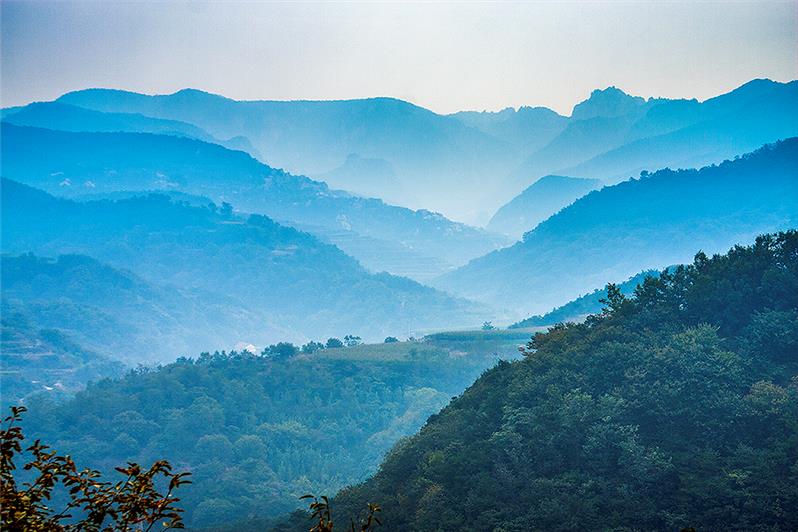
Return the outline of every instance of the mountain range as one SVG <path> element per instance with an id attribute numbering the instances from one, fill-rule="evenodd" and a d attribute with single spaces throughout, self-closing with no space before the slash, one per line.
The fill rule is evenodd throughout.
<path id="1" fill-rule="evenodd" d="M 537 180 L 520 194 L 499 209 L 490 220 L 486 228 L 492 231 L 502 233 L 518 239 L 525 233 L 590 191 L 601 187 L 601 181 L 594 179 L 575 178 L 564 176 L 547 175 Z"/>
<path id="2" fill-rule="evenodd" d="M 694 100 L 644 99 L 628 95 L 614 87 L 594 91 L 589 99 L 575 106 L 567 127 L 546 146 L 526 159 L 513 174 L 513 179 L 520 185 L 541 175 L 556 173 L 601 179 L 610 183 L 636 176 L 642 171 L 653 171 L 664 168 L 692 168 L 720 162 L 778 140 L 798 135 L 798 81 L 783 83 L 761 79 L 750 82 L 728 93 L 701 102 Z"/>
<path id="3" fill-rule="evenodd" d="M 696 170 L 665 170 L 590 192 L 525 234 L 522 241 L 474 260 L 465 266 L 436 280 L 435 285 L 447 291 L 527 315 L 546 311 L 592 289 L 606 279 L 624 279 L 642 270 L 663 267 L 689 260 L 697 248 L 712 254 L 765 232 L 790 228 L 798 224 L 798 180 L 795 175 L 798 162 L 798 138 L 791 138 L 730 161 Z"/>
<path id="4" fill-rule="evenodd" d="M 192 89 L 154 96 L 109 89 L 90 89 L 68 93 L 53 102 L 4 110 L 4 120 L 21 125 L 88 131 L 133 130 L 145 132 L 170 132 L 221 143 L 247 152 L 272 166 L 325 180 L 333 187 L 401 205 L 440 212 L 452 219 L 485 224 L 498 208 L 544 175 L 557 174 L 599 179 L 609 184 L 664 167 L 687 168 L 712 164 L 784 138 L 798 135 L 798 82 L 781 83 L 761 78 L 706 101 L 636 97 L 614 87 L 594 91 L 566 117 L 542 107 L 509 108 L 499 112 L 462 112 L 445 116 L 393 98 L 333 101 L 238 101 Z M 111 115 L 101 120 L 97 114 L 64 118 L 80 114 L 75 108 Z"/>
<path id="5" fill-rule="evenodd" d="M 449 220 L 440 214 L 422 210 L 416 211 L 329 188 L 325 183 L 289 174 L 261 163 L 246 153 L 190 138 L 167 135 L 109 132 L 71 132 L 19 126 L 3 123 L 2 166 L 3 175 L 56 194 L 70 197 L 108 192 L 161 190 L 184 192 L 205 196 L 218 203 L 228 202 L 244 212 L 262 213 L 284 223 L 297 225 L 339 246 L 373 271 L 408 275 L 423 279 L 433 277 L 510 242 L 505 237 Z"/>
<path id="6" fill-rule="evenodd" d="M 326 244 L 309 234 L 279 224 L 263 215 L 237 216 L 228 209 L 212 205 L 197 207 L 155 194 L 124 199 L 77 202 L 56 197 L 14 181 L 2 179 L 2 240 L 4 253 L 15 254 L 32 252 L 44 257 L 72 254 L 85 255 L 117 269 L 125 269 L 148 282 L 130 295 L 144 307 L 155 303 L 167 315 L 170 307 L 159 297 L 163 290 L 147 295 L 148 285 L 206 294 L 191 306 L 179 300 L 173 318 L 184 327 L 175 342 L 187 342 L 202 320 L 219 320 L 208 332 L 225 330 L 224 343 L 216 341 L 204 348 L 233 346 L 241 342 L 261 346 L 280 340 L 301 341 L 353 333 L 375 341 L 389 335 L 408 335 L 418 328 L 463 326 L 480 322 L 486 310 L 404 278 L 367 272 L 359 263 L 332 245 Z M 72 291 L 69 284 L 53 283 L 69 299 L 102 307 L 93 296 L 86 300 Z M 36 276 L 29 280 L 34 286 L 29 293 L 46 293 L 46 276 Z M 158 327 L 147 327 L 149 342 L 158 343 Z M 197 318 L 185 308 L 197 308 L 204 318 Z M 124 285 L 120 282 L 109 283 L 115 291 Z M 153 354 L 163 351 L 153 346 Z"/>
<path id="7" fill-rule="evenodd" d="M 151 96 L 115 90 L 90 89 L 66 94 L 59 98 L 59 102 L 105 112 L 139 113 L 148 116 L 191 123 L 220 138 L 246 136 L 270 165 L 283 168 L 293 173 L 334 176 L 352 155 L 377 161 L 401 178 L 398 187 L 364 179 L 363 175 L 343 175 L 330 183 L 334 186 L 416 208 L 421 207 L 446 213 L 481 207 L 472 200 L 469 194 L 494 172 L 505 173 L 515 164 L 510 146 L 451 117 L 442 116 L 407 102 L 391 98 L 336 101 L 237 101 L 191 89 L 183 90 L 171 95 Z M 399 194 L 384 195 L 397 189 Z"/>

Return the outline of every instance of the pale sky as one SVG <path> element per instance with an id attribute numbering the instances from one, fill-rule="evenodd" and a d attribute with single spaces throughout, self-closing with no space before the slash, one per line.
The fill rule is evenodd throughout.
<path id="1" fill-rule="evenodd" d="M 3 2 L 0 6 L 1 27 L 0 98 L 2 107 L 52 99 L 65 92 L 88 87 L 106 87 L 161 94 L 192 87 L 238 99 L 341 99 L 380 96 L 398 97 L 443 113 L 467 109 L 496 110 L 509 106 L 544 105 L 566 114 L 593 89 L 614 85 L 634 95 L 705 98 L 725 92 L 753 78 L 764 77 L 782 81 L 798 78 L 798 1 L 779 2 L 642 2 L 392 3 L 138 2 Z"/>

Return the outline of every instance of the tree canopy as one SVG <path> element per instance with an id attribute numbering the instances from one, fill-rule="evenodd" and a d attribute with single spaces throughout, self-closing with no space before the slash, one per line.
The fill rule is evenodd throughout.
<path id="1" fill-rule="evenodd" d="M 709 257 L 699 252 L 693 263 L 645 279 L 629 298 L 609 285 L 604 310 L 579 324 L 563 323 L 535 336 L 524 349 L 523 361 L 502 363 L 482 376 L 463 395 L 430 419 L 418 434 L 395 445 L 372 480 L 343 490 L 333 502 L 344 512 L 353 510 L 361 500 L 380 500 L 387 530 L 500 530 L 504 531 L 598 529 L 795 530 L 798 526 L 798 470 L 795 466 L 798 428 L 798 231 L 759 237 L 753 246 L 732 248 L 727 254 Z"/>

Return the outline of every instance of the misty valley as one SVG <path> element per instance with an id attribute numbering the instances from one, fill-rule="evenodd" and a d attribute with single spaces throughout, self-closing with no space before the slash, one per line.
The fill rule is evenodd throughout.
<path id="1" fill-rule="evenodd" d="M 328 100 L 242 100 L 193 89 L 160 95 L 101 88 L 76 89 L 53 99 L 3 108 L 0 129 L 1 206 L 3 530 L 151 530 L 173 527 L 212 531 L 352 531 L 705 530 L 797 530 L 798 515 L 798 81 L 752 80 L 730 91 L 701 99 L 643 98 L 610 86 L 594 89 L 565 116 L 544 106 L 440 113 L 395 97 Z"/>

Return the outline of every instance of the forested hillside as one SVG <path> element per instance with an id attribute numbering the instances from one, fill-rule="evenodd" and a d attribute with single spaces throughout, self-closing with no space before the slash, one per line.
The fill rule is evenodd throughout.
<path id="1" fill-rule="evenodd" d="M 237 299 L 214 292 L 149 282 L 131 272 L 113 267 L 86 256 L 65 254 L 51 259 L 32 255 L 10 256 L 6 255 L 1 258 L 3 301 L 25 315 L 37 328 L 57 330 L 82 347 L 133 366 L 172 360 L 178 356 L 210 348 L 228 348 L 234 346 L 230 342 L 246 338 L 261 327 L 268 334 L 267 313 L 250 310 Z"/>
<path id="2" fill-rule="evenodd" d="M 280 222 L 299 225 L 330 240 L 374 271 L 401 274 L 413 273 L 417 261 L 426 259 L 431 266 L 427 276 L 438 274 L 508 243 L 506 238 L 449 220 L 439 214 L 422 210 L 417 211 L 331 189 L 324 183 L 289 174 L 261 163 L 244 153 L 193 139 L 162 135 L 127 133 L 77 133 L 3 124 L 2 164 L 3 176 L 43 189 L 53 194 L 71 196 L 98 193 L 157 190 L 178 191 L 207 196 L 217 203 L 228 202 L 241 211 L 265 214 Z M 370 240 L 373 245 L 357 245 L 362 238 Z M 392 254 L 381 253 L 386 247 Z"/>
<path id="3" fill-rule="evenodd" d="M 332 493 L 373 473 L 384 452 L 403 436 L 413 432 L 499 358 L 516 358 L 515 337 L 498 336 L 484 339 L 477 347 L 461 341 L 455 350 L 442 341 L 415 342 L 323 349 L 311 343 L 300 351 L 285 343 L 257 356 L 246 352 L 204 354 L 194 359 L 184 358 L 159 368 L 134 370 L 120 380 L 107 380 L 91 385 L 72 400 L 57 405 L 43 400 L 31 401 L 25 431 L 74 457 L 78 463 L 106 470 L 126 461 L 145 463 L 164 458 L 182 470 L 191 470 L 193 483 L 181 489 L 181 503 L 190 526 L 223 524 L 254 517 L 270 519 L 299 506 L 298 497 L 310 491 Z"/>
<path id="4" fill-rule="evenodd" d="M 439 414 L 432 416 L 418 434 L 394 447 L 372 480 L 342 491 L 333 501 L 334 517 L 354 515 L 366 501 L 380 501 L 383 530 L 675 530 L 691 527 L 697 530 L 792 530 L 798 527 L 798 472 L 795 467 L 798 427 L 798 231 L 760 237 L 753 246 L 732 248 L 726 255 L 697 254 L 693 263 L 645 280 L 630 299 L 611 289 L 605 310 L 582 323 L 559 326 L 533 338 L 522 361 L 501 364 L 486 373 Z M 280 530 L 306 528 L 305 516 L 299 515 Z"/>
<path id="5" fill-rule="evenodd" d="M 794 228 L 798 222 L 798 180 L 795 175 L 798 162 L 798 138 L 792 138 L 718 165 L 695 170 L 663 170 L 589 193 L 536 227 L 514 246 L 488 254 L 441 278 L 435 285 L 448 291 L 521 312 L 523 316 L 546 311 L 601 285 L 608 279 L 625 279 L 643 270 L 687 262 L 698 247 L 709 253 L 719 252 L 764 232 Z"/>
<path id="6" fill-rule="evenodd" d="M 26 401 L 34 394 L 45 394 L 56 399 L 67 398 L 85 387 L 86 382 L 112 376 L 120 376 L 125 366 L 119 361 L 92 351 L 76 343 L 59 330 L 41 328 L 24 308 L 3 298 L 0 310 L 0 341 L 2 345 L 2 356 L 0 360 L 0 373 L 2 381 L 2 393 L 0 397 L 0 407 L 5 410 L 8 406 L 17 405 Z"/>
<path id="7" fill-rule="evenodd" d="M 239 315 L 256 314 L 257 322 L 245 333 L 226 329 L 229 347 L 241 342 L 262 346 L 280 339 L 303 341 L 312 335 L 333 336 L 356 334 L 374 340 L 390 335 L 407 335 L 417 328 L 457 326 L 480 323 L 485 311 L 469 302 L 454 298 L 410 280 L 385 274 L 371 274 L 337 248 L 323 243 L 311 235 L 278 224 L 263 215 L 239 217 L 223 206 L 194 207 L 157 194 L 115 201 L 76 202 L 58 198 L 10 180 L 2 180 L 2 244 L 4 253 L 35 253 L 39 255 L 83 254 L 115 267 L 126 269 L 150 283 L 173 285 L 182 289 L 210 293 L 218 305 L 204 309 L 208 319 L 220 313 L 223 324 Z"/>
<path id="8" fill-rule="evenodd" d="M 533 327 L 544 327 L 574 321 L 582 321 L 590 315 L 599 313 L 604 306 L 602 302 L 609 295 L 606 286 L 581 296 L 542 315 L 531 316 L 514 324 L 510 325 L 508 329 L 517 329 Z M 648 277 L 656 277 L 660 273 L 656 270 L 649 270 L 640 273 L 619 284 L 615 285 L 620 293 L 627 296 L 633 294 L 635 288 Z"/>

